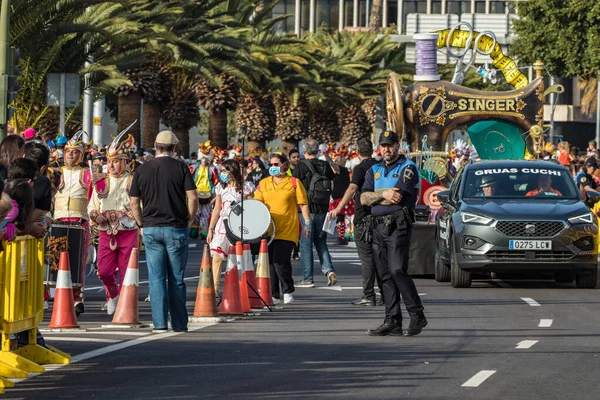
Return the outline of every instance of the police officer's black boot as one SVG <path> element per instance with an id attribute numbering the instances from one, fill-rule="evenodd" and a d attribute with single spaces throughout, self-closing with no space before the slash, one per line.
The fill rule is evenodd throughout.
<path id="1" fill-rule="evenodd" d="M 404 332 L 405 336 L 413 336 L 421 333 L 422 329 L 427 326 L 427 320 L 423 312 L 416 314 L 410 314 L 411 318 L 410 323 L 408 329 Z"/>
<path id="2" fill-rule="evenodd" d="M 368 329 L 367 334 L 371 336 L 385 336 L 389 335 L 394 336 L 402 336 L 403 334 L 401 323 L 400 323 L 394 319 L 390 318 L 385 318 L 384 323 L 375 329 Z"/>

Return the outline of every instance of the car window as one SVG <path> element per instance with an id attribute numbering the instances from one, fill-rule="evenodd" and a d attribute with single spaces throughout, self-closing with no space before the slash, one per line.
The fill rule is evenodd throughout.
<path id="1" fill-rule="evenodd" d="M 568 171 L 554 166 L 542 167 L 516 167 L 492 168 L 484 166 L 467 170 L 463 198 L 497 198 L 516 199 L 530 198 L 533 200 L 542 198 L 579 199 L 576 187 Z"/>
<path id="2" fill-rule="evenodd" d="M 458 196 L 458 190 L 460 186 L 460 184 L 464 169 L 461 168 L 456 175 L 452 181 L 449 189 L 450 189 L 452 194 L 451 198 L 456 199 Z"/>

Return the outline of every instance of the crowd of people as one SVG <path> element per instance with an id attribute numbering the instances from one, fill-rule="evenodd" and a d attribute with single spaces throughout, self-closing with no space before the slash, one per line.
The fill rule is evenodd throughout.
<path id="1" fill-rule="evenodd" d="M 399 306 L 400 295 L 410 306 L 411 320 L 410 333 L 417 334 L 426 323 L 412 280 L 407 274 L 407 244 L 410 240 L 409 220 L 415 203 L 418 174 L 400 153 L 397 135 L 386 131 L 377 150 L 369 139 L 361 139 L 353 149 L 323 145 L 312 139 L 306 140 L 301 149 L 292 149 L 286 155 L 276 149 L 269 154 L 251 154 L 245 160 L 238 145 L 229 152 L 213 149 L 209 143 L 200 143 L 198 151 L 187 161 L 177 151 L 178 139 L 170 130 L 157 133 L 153 149 L 138 149 L 132 136 L 123 131 L 106 147 L 95 146 L 82 130 L 69 138 L 61 136 L 54 141 L 45 141 L 30 128 L 22 134 L 8 136 L 0 144 L 0 183 L 3 187 L 0 202 L 0 220 L 4 220 L 0 233 L 6 242 L 22 234 L 42 239 L 49 234 L 57 235 L 59 227 L 68 228 L 70 241 L 76 234 L 82 250 L 71 267 L 73 278 L 74 307 L 78 314 L 84 312 L 86 264 L 93 264 L 106 292 L 105 310 L 110 316 L 114 313 L 132 249 L 139 246 L 146 254 L 154 332 L 167 332 L 169 322 L 173 331 L 187 331 L 188 320 L 184 276 L 190 238 L 202 237 L 210 246 L 215 287 L 219 293 L 222 265 L 227 259 L 232 242 L 225 225 L 231 210 L 244 199 L 252 199 L 263 203 L 269 211 L 275 230 L 268 248 L 274 302 L 290 304 L 296 287 L 315 287 L 313 247 L 327 286 L 337 285 L 338 280 L 323 228 L 329 220 L 337 225 L 337 242 L 342 246 L 355 239 L 363 267 L 363 297 L 351 303 L 358 306 L 386 305 L 386 318 L 383 326 L 368 333 L 372 335 L 402 334 Z M 394 243 L 377 232 L 376 217 L 395 220 L 388 228 L 399 232 Z M 294 282 L 291 260 L 300 260 L 299 280 Z M 46 299 L 52 299 L 52 281 L 47 283 Z M 375 295 L 375 281 L 383 295 L 378 301 Z M 388 176 L 388 160 L 395 170 Z M 258 254 L 257 244 L 252 246 L 253 256 Z M 371 217 L 371 208 L 379 213 Z"/>

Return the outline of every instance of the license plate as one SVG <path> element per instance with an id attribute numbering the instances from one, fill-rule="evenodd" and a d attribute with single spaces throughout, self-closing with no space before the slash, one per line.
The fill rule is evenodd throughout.
<path id="1" fill-rule="evenodd" d="M 512 250 L 552 250 L 552 241 L 548 240 L 509 240 L 509 249 Z"/>

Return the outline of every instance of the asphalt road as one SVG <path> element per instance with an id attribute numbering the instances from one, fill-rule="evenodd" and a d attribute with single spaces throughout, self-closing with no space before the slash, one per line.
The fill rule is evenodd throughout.
<path id="1" fill-rule="evenodd" d="M 315 275 L 317 288 L 296 290 L 294 303 L 273 312 L 264 312 L 254 318 L 219 324 L 190 325 L 190 333 L 150 334 L 150 328 L 126 331 L 101 328 L 112 319 L 100 310 L 103 295 L 96 277 L 87 280 L 86 312 L 78 318 L 83 332 L 43 332 L 48 343 L 73 355 L 72 365 L 58 367 L 48 366 L 46 372 L 17 383 L 2 396 L 6 399 L 52 399 L 75 398 L 120 399 L 246 398 L 269 399 L 597 399 L 600 395 L 600 319 L 598 290 L 575 290 L 574 285 L 558 284 L 548 281 L 480 281 L 468 289 L 456 289 L 429 279 L 416 279 L 430 325 L 416 337 L 368 337 L 364 330 L 380 325 L 383 318 L 383 307 L 355 307 L 348 303 L 361 295 L 360 267 L 355 247 L 331 245 L 331 251 L 339 281 L 338 287 L 328 288 L 324 276 Z M 187 273 L 189 311 L 193 310 L 202 243 L 192 243 Z M 149 303 L 140 302 L 141 321 L 151 323 Z M 142 283 L 147 277 L 142 254 L 140 269 Z M 147 296 L 147 283 L 140 284 L 140 300 Z M 295 279 L 299 279 L 299 262 L 294 262 Z M 47 326 L 50 316 L 49 309 L 41 329 Z"/>

